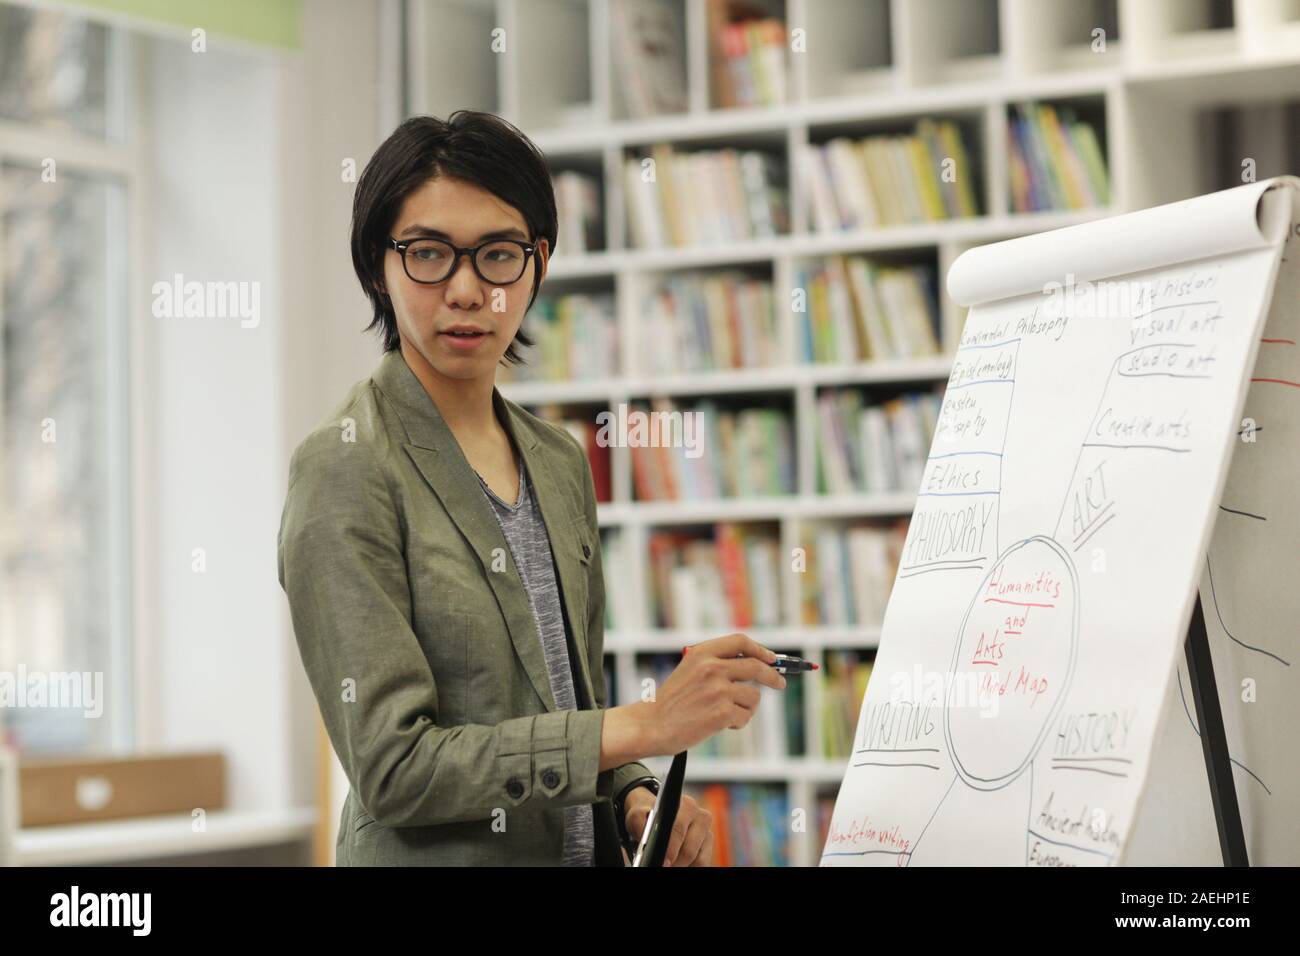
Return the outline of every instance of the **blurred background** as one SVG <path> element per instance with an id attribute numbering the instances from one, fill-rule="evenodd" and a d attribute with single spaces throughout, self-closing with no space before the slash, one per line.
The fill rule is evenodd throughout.
<path id="1" fill-rule="evenodd" d="M 901 544 L 963 315 L 942 290 L 947 267 L 967 248 L 1300 170 L 1300 0 L 102 0 L 74 3 L 0 1 L 0 732 L 0 863 L 329 863 L 346 783 L 323 735 L 276 576 L 276 542 L 290 451 L 381 355 L 349 258 L 348 225 L 354 183 L 377 144 L 407 115 L 475 108 L 499 112 L 530 135 L 551 161 L 562 221 L 545 292 L 525 322 L 538 341 L 525 368 L 499 374 L 506 395 L 568 428 L 587 446 L 598 491 L 608 600 L 605 647 L 611 705 L 637 699 L 646 678 L 663 679 L 685 645 L 740 628 L 771 647 L 821 661 L 823 670 L 766 699 L 753 724 L 700 746 L 690 762 L 694 792 L 722 822 L 717 861 L 738 866 L 815 864 L 851 742 Z M 622 406 L 704 412 L 705 455 L 598 445 L 596 414 Z"/>

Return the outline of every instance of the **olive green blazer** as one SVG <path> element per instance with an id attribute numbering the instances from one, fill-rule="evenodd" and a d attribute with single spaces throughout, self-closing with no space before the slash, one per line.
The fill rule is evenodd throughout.
<path id="1" fill-rule="evenodd" d="M 580 710 L 556 710 L 534 615 L 496 516 L 451 430 L 398 350 L 386 354 L 371 377 L 354 385 L 337 410 L 295 449 L 278 539 L 279 580 L 288 598 L 296 641 L 330 739 L 350 782 L 336 846 L 338 865 L 557 865 L 561 858 L 565 806 L 593 803 L 597 864 L 624 865 L 610 800 L 630 782 L 651 773 L 639 762 L 598 773 L 606 692 L 603 663 L 604 590 L 593 481 L 585 452 L 567 431 L 533 416 L 493 390 L 494 407 L 525 460 L 555 557 Z"/>

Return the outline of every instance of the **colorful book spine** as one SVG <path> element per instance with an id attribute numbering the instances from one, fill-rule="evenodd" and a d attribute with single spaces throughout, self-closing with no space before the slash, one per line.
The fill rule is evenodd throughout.
<path id="1" fill-rule="evenodd" d="M 650 147 L 647 155 L 635 155 L 625 158 L 624 177 L 631 245 L 642 248 L 684 247 L 715 244 L 775 236 L 789 231 L 788 201 L 783 164 L 777 155 L 757 151 L 732 149 L 680 151 L 665 143 Z"/>
<path id="2" fill-rule="evenodd" d="M 749 526 L 721 523 L 715 525 L 712 537 L 702 537 L 697 533 L 657 531 L 650 534 L 651 576 L 649 596 L 655 626 L 679 629 L 777 627 L 783 620 L 780 598 L 781 566 L 779 540 L 774 534 Z"/>
<path id="3" fill-rule="evenodd" d="M 789 412 L 778 408 L 725 409 L 708 399 L 683 407 L 667 398 L 652 400 L 650 409 L 638 402 L 629 410 L 627 442 L 632 458 L 634 483 L 638 500 L 684 500 L 687 486 L 695 490 L 694 498 L 722 498 L 789 495 L 795 492 L 795 468 L 792 425 Z"/>
<path id="4" fill-rule="evenodd" d="M 1093 126 L 1077 118 L 1073 110 L 1056 108 L 1047 104 L 1028 103 L 1016 105 L 1008 119 L 1009 142 L 1008 182 L 1013 212 L 1084 209 L 1107 205 L 1110 200 L 1110 185 L 1104 157 Z"/>
<path id="5" fill-rule="evenodd" d="M 770 784 L 729 784 L 713 783 L 705 785 L 687 785 L 687 792 L 712 814 L 714 821 L 713 866 L 755 867 L 791 866 L 790 813 L 789 798 L 784 787 Z"/>
<path id="6" fill-rule="evenodd" d="M 854 141 L 844 136 L 809 146 L 803 168 L 810 198 L 813 225 L 820 233 L 942 220 L 978 215 L 974 171 L 969 162 L 960 127 L 950 120 L 919 120 L 912 133 L 876 135 Z"/>
<path id="7" fill-rule="evenodd" d="M 939 354 L 938 324 L 939 320 L 934 269 L 928 266 L 880 266 L 861 256 L 829 256 L 820 264 L 801 268 L 795 274 L 796 287 L 806 289 L 803 313 L 798 316 L 800 361 L 820 363 L 852 363 L 884 359 L 917 358 Z"/>
<path id="8" fill-rule="evenodd" d="M 522 349 L 524 364 L 503 366 L 500 373 L 500 382 L 566 382 L 614 377 L 618 368 L 617 328 L 614 297 L 608 294 L 567 294 L 558 296 L 540 295 L 525 319 L 524 328 L 536 342 L 532 349 Z"/>
<path id="9" fill-rule="evenodd" d="M 781 358 L 772 282 L 737 272 L 707 274 L 681 274 L 668 279 L 645 297 L 638 326 L 639 341 L 635 356 L 639 374 L 672 374 L 688 371 L 762 367 L 777 364 Z"/>
<path id="10" fill-rule="evenodd" d="M 788 94 L 787 68 L 785 59 L 786 30 L 783 22 L 775 18 L 751 18 L 727 22 L 726 4 L 719 0 L 711 0 L 709 23 L 712 56 L 715 60 L 714 79 L 714 105 L 724 108 L 742 106 L 771 106 L 786 103 Z"/>
<path id="11" fill-rule="evenodd" d="M 822 682 L 821 693 L 822 706 L 821 711 L 823 758 L 844 759 L 852 753 L 854 736 L 860 709 L 871 674 L 873 657 L 854 650 L 828 650 L 824 653 L 824 675 L 819 678 Z"/>
<path id="12" fill-rule="evenodd" d="M 818 487 L 819 493 L 838 495 L 865 493 L 916 492 L 921 482 L 922 470 L 938 415 L 940 397 L 934 392 L 910 393 L 877 405 L 865 404 L 857 388 L 829 388 L 819 392 L 816 399 L 818 432 L 816 446 L 825 479 Z"/>
<path id="13" fill-rule="evenodd" d="M 889 597 L 892 590 L 907 528 L 907 520 L 900 520 L 890 525 L 859 525 L 839 526 L 828 524 L 806 529 L 802 541 L 806 569 L 800 577 L 800 612 L 802 624 L 809 627 L 830 626 L 880 627 Z"/>

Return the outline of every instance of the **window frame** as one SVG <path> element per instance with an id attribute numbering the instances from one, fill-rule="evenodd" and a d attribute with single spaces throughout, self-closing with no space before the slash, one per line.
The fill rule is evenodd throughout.
<path id="1" fill-rule="evenodd" d="M 108 407 L 105 434 L 97 437 L 107 476 L 108 516 L 108 644 L 104 658 L 110 665 L 104 676 L 104 718 L 110 721 L 107 747 L 123 753 L 146 744 L 140 731 L 149 726 L 150 698 L 145 697 L 148 641 L 140 639 L 143 610 L 150 607 L 149 583 L 136 570 L 150 566 L 149 531 L 134 519 L 148 517 L 147 429 L 136 429 L 146 405 L 139 376 L 146 367 L 147 332 L 137 318 L 148 313 L 144 259 L 146 218 L 142 186 L 148 182 L 147 149 L 142 118 L 145 108 L 144 43 L 127 28 L 74 10 L 66 13 L 103 23 L 108 32 L 106 137 L 30 121 L 0 118 L 0 164 L 13 162 L 40 167 L 47 158 L 56 158 L 58 172 L 113 179 L 122 191 L 110 200 L 109 220 L 125 242 L 108 244 L 106 275 L 108 285 L 105 372 Z M 3 276 L 0 272 L 0 326 L 5 322 Z M 0 395 L 3 391 L 3 340 L 0 336 Z M 0 257 L 5 256 L 5 235 L 0 231 Z M 0 406 L 0 429 L 5 413 Z M 0 579 L 0 594 L 7 585 Z"/>

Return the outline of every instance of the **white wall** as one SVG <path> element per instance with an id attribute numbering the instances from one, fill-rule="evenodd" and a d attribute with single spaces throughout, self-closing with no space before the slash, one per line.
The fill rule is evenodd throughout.
<path id="1" fill-rule="evenodd" d="M 276 55 L 210 43 L 207 53 L 194 53 L 181 39 L 152 39 L 151 101 L 147 285 L 183 274 L 186 280 L 259 283 L 260 323 L 243 329 L 238 318 L 165 318 L 141 315 L 146 367 L 139 370 L 142 480 L 137 573 L 149 579 L 137 615 L 141 648 L 139 746 L 146 749 L 217 748 L 228 754 L 228 802 L 234 809 L 279 809 L 312 804 L 316 798 L 317 711 L 300 663 L 284 596 L 277 579 L 276 544 L 290 452 L 315 422 L 378 361 L 378 345 L 360 332 L 369 318 L 350 266 L 348 231 L 353 184 L 341 181 L 341 161 L 353 156 L 360 170 L 377 144 L 377 2 L 323 0 L 303 5 L 302 52 Z M 206 573 L 192 571 L 192 549 L 206 549 Z"/>
<path id="2" fill-rule="evenodd" d="M 265 56 L 211 51 L 199 54 L 178 42 L 159 40 L 154 43 L 151 229 L 154 253 L 148 282 L 184 279 L 259 284 L 261 317 L 256 328 L 241 328 L 240 318 L 143 317 L 154 330 L 155 367 L 152 436 L 156 466 L 156 564 L 153 570 L 159 596 L 155 657 L 159 707 L 149 736 L 166 749 L 212 747 L 228 752 L 230 805 L 241 808 L 287 807 L 291 800 L 285 704 L 288 675 L 273 544 L 278 518 L 276 490 L 284 486 L 278 360 L 283 335 L 280 230 L 275 216 L 276 190 L 274 67 Z M 192 570 L 192 551 L 205 550 L 206 572 Z"/>

